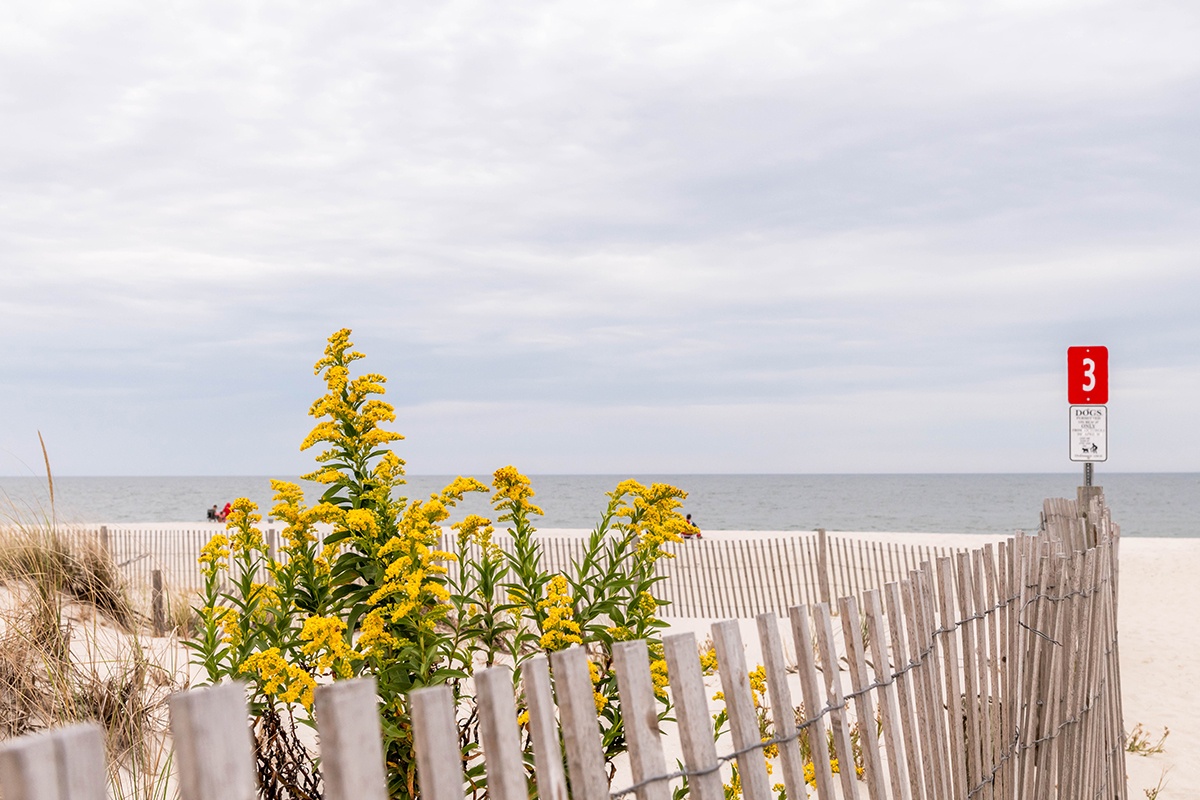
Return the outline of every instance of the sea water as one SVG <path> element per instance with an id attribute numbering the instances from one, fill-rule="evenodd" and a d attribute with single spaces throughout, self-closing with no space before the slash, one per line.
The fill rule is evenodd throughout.
<path id="1" fill-rule="evenodd" d="M 691 475 L 531 475 L 536 504 L 545 512 L 535 523 L 540 528 L 591 528 L 598 522 L 607 503 L 607 496 L 624 477 L 676 485 L 689 493 L 682 506 L 704 530 L 788 530 L 893 531 L 1002 534 L 1037 528 L 1043 498 L 1075 496 L 1083 471 L 1067 474 Z M 256 502 L 268 517 L 272 494 L 267 476 L 221 476 L 217 477 L 56 477 L 52 507 L 46 480 L 30 477 L 0 477 L 0 518 L 13 517 L 27 521 L 52 515 L 64 523 L 188 522 L 205 520 L 205 510 L 245 496 Z M 1105 473 L 1097 471 L 1095 483 L 1103 487 L 1114 518 L 1126 536 L 1200 537 L 1200 473 Z M 422 500 L 443 487 L 453 476 L 409 476 L 404 496 Z M 461 504 L 457 512 L 491 515 L 486 495 L 478 495 Z M 305 485 L 309 505 L 318 503 L 322 486 Z M 475 476 L 487 484 L 489 476 Z"/>

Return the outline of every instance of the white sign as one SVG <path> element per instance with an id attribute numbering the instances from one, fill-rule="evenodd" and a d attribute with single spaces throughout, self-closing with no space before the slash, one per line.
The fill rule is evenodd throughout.
<path id="1" fill-rule="evenodd" d="M 1103 462 L 1107 460 L 1107 407 L 1102 405 L 1073 405 L 1069 407 L 1070 417 L 1070 460 L 1076 462 Z"/>

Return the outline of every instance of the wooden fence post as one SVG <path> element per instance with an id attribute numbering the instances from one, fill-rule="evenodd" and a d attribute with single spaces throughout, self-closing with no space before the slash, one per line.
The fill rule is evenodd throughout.
<path id="1" fill-rule="evenodd" d="M 480 739 L 485 759 L 488 795 L 495 800 L 528 800 L 528 793 L 514 698 L 513 672 L 509 666 L 501 665 L 476 672 L 474 677 L 479 715 Z"/>
<path id="2" fill-rule="evenodd" d="M 169 698 L 170 721 L 182 800 L 254 800 L 257 794 L 254 752 L 244 683 L 233 682 L 177 693 Z"/>
<path id="3" fill-rule="evenodd" d="M 0 745 L 0 796 L 8 800 L 105 800 L 107 782 L 104 732 L 95 723 L 85 723 L 56 730 L 20 737 Z"/>
<path id="4" fill-rule="evenodd" d="M 541 800 L 568 800 L 568 790 L 555 714 L 548 659 L 544 656 L 537 656 L 526 661 L 521 668 L 522 681 L 527 710 L 529 715 L 530 735 L 533 748 L 538 795 Z"/>
<path id="5" fill-rule="evenodd" d="M 807 729 L 807 736 L 815 773 L 815 780 L 819 798 L 831 798 L 835 796 L 832 773 L 826 749 L 827 735 L 823 698 L 819 682 L 810 624 L 808 606 L 800 605 L 790 608 L 790 617 L 797 660 L 797 668 L 804 702 L 806 722 L 811 723 Z"/>
<path id="6" fill-rule="evenodd" d="M 820 597 L 820 601 L 827 604 L 831 603 L 829 548 L 825 529 L 820 527 L 817 531 L 818 563 L 818 577 Z"/>
<path id="7" fill-rule="evenodd" d="M 649 665 L 648 645 L 645 639 L 614 643 L 613 648 L 613 666 L 617 676 L 619 696 L 633 780 L 638 783 L 668 774 L 660 736 L 657 707 Z M 671 797 L 670 786 L 666 780 L 649 782 L 637 791 L 638 800 L 667 800 Z"/>
<path id="8" fill-rule="evenodd" d="M 688 632 L 663 636 L 664 651 L 668 666 L 668 674 L 680 735 L 685 767 L 689 774 L 689 789 L 695 800 L 724 800 L 724 791 L 718 770 L 719 764 L 713 738 L 713 722 L 708 710 L 708 698 L 698 657 L 694 634 Z"/>
<path id="9" fill-rule="evenodd" d="M 868 793 L 871 800 L 884 800 L 887 790 L 884 783 L 883 768 L 877 736 L 871 734 L 875 713 L 868 690 L 870 683 L 867 671 L 865 649 L 863 645 L 863 630 L 856 599 L 852 596 L 839 598 L 843 638 L 846 645 L 846 656 L 849 669 L 857 719 L 861 730 L 867 733 L 861 737 L 864 760 L 864 777 L 867 783 Z M 880 708 L 881 721 L 885 712 Z"/>
<path id="10" fill-rule="evenodd" d="M 152 628 L 155 636 L 163 636 L 166 630 L 166 618 L 164 602 L 163 576 L 161 569 L 153 569 L 152 574 L 152 595 L 151 599 L 152 611 Z"/>
<path id="11" fill-rule="evenodd" d="M 417 776 L 420 795 L 424 800 L 464 800 L 464 780 L 453 696 L 450 686 L 444 684 L 415 689 L 409 695 L 413 726 L 414 744 L 417 760 Z"/>
<path id="12" fill-rule="evenodd" d="M 372 676 L 351 680 L 344 680 L 317 687 L 314 693 L 314 708 L 319 736 L 324 797 L 328 800 L 387 800 L 388 793 L 378 709 L 376 681 Z"/>
<path id="13" fill-rule="evenodd" d="M 586 650 L 578 645 L 551 654 L 551 665 L 559 708 L 572 797 L 576 800 L 608 800 L 608 783 L 604 768 L 604 758 L 601 746 L 599 728 Z"/>
<path id="14" fill-rule="evenodd" d="M 767 674 L 767 686 L 770 699 L 771 714 L 777 738 L 796 733 L 794 707 L 787 679 L 787 666 L 783 652 L 781 637 L 779 631 L 779 619 L 775 613 L 765 613 L 756 617 L 764 663 Z M 788 797 L 798 798 L 805 797 L 807 792 L 804 776 L 804 762 L 799 749 L 799 737 L 780 743 L 779 748 L 785 788 Z"/>
<path id="15" fill-rule="evenodd" d="M 725 699 L 734 748 L 739 751 L 761 743 L 761 736 L 755 711 L 738 620 L 726 620 L 712 624 L 712 633 L 718 661 L 718 670 Z M 748 800 L 766 800 L 771 797 L 769 780 L 762 750 L 752 749 L 736 758 L 743 789 L 743 796 Z"/>
<path id="16" fill-rule="evenodd" d="M 101 525 L 99 531 L 99 544 L 105 558 L 112 559 L 112 553 L 109 532 L 107 526 Z"/>

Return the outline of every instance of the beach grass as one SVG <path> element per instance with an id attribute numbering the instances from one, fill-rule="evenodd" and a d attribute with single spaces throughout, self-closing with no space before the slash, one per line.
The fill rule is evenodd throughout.
<path id="1" fill-rule="evenodd" d="M 186 686 L 187 672 L 173 664 L 161 665 L 163 649 L 146 636 L 147 617 L 136 608 L 113 560 L 98 543 L 57 525 L 52 514 L 23 519 L 10 508 L 0 521 L 0 738 L 9 738 L 82 721 L 98 722 L 106 732 L 111 797 L 164 800 L 175 792 L 171 763 L 166 701 L 171 692 Z"/>

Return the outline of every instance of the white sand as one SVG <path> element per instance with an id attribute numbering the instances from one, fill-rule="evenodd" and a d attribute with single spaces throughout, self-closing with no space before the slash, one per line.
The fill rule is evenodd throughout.
<path id="1" fill-rule="evenodd" d="M 1167 771 L 1161 798 L 1200 798 L 1200 623 L 1200 539 L 1123 538 L 1120 545 L 1119 632 L 1125 729 L 1130 730 L 1139 722 L 1158 740 L 1165 725 L 1170 729 L 1164 753 L 1145 757 L 1127 753 L 1130 797 L 1143 797 L 1143 790 L 1156 786 L 1163 771 Z"/>

